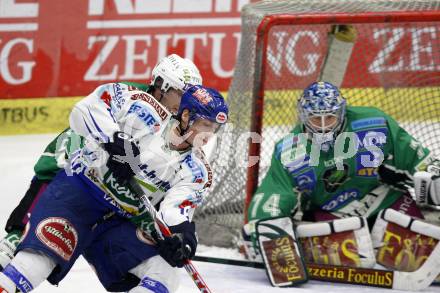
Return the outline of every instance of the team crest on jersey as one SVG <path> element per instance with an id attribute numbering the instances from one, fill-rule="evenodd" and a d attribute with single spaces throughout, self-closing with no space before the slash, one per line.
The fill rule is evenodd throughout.
<path id="1" fill-rule="evenodd" d="M 111 95 L 106 91 L 105 91 L 101 94 L 100 99 L 108 106 L 110 106 L 111 102 Z"/>
<path id="2" fill-rule="evenodd" d="M 337 190 L 348 178 L 348 169 L 349 169 L 348 165 L 344 164 L 343 165 L 343 170 L 339 170 L 335 167 L 328 169 L 324 172 L 323 178 L 325 190 L 330 193 L 331 193 Z"/>
<path id="3" fill-rule="evenodd" d="M 40 241 L 44 244 L 50 249 L 54 251 L 57 255 L 61 256 L 64 260 L 69 261 L 73 254 L 77 245 L 78 241 L 78 235 L 76 230 L 70 222 L 63 218 L 55 217 L 51 217 L 41 221 L 37 226 L 36 231 L 36 235 Z"/>

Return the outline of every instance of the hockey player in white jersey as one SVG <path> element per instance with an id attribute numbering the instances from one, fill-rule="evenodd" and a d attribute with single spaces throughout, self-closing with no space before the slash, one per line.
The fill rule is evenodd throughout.
<path id="1" fill-rule="evenodd" d="M 40 195 L 57 173 L 65 165 L 65 151 L 70 152 L 75 146 L 75 141 L 79 140 L 77 135 L 69 128 L 67 128 L 48 144 L 48 145 L 34 167 L 35 175 L 31 182 L 29 187 L 17 206 L 10 215 L 5 227 L 7 234 L 4 238 L 0 240 L 0 270 L 8 264 L 14 255 L 16 247 L 24 231 L 25 226 L 28 220 L 28 216 Z M 126 84 L 146 92 L 150 94 L 171 112 L 176 114 L 180 104 L 181 94 L 188 84 L 194 85 L 198 85 L 202 84 L 202 78 L 199 71 L 193 62 L 188 59 L 184 59 L 174 53 L 161 59 L 152 71 L 152 76 L 150 84 L 144 83 L 135 83 L 123 82 Z M 115 84 L 114 87 L 121 87 Z"/>
<path id="2" fill-rule="evenodd" d="M 199 147 L 205 144 L 227 120 L 228 110 L 223 98 L 217 91 L 199 86 L 189 87 L 183 96 L 176 118 L 156 100 L 145 92 L 133 91 L 119 84 L 108 84 L 97 88 L 94 92 L 76 105 L 70 116 L 71 127 L 77 133 L 86 138 L 84 146 L 72 155 L 70 163 L 65 170 L 58 173 L 39 200 L 31 216 L 26 234 L 18 248 L 16 256 L 0 275 L 0 285 L 5 292 L 13 293 L 17 288 L 23 292 L 29 292 L 47 278 L 51 283 L 56 284 L 65 276 L 79 255 L 85 254 L 95 267 L 100 280 L 108 290 L 120 291 L 131 288 L 120 282 L 128 271 L 142 281 L 129 292 L 172 292 L 176 290 L 175 276 L 171 266 L 181 267 L 184 261 L 194 255 L 197 244 L 194 224 L 191 220 L 195 208 L 202 203 L 204 195 L 212 180 L 212 172 Z M 175 235 L 160 241 L 155 245 L 151 238 L 143 234 L 130 222 L 124 219 L 144 214 L 142 205 L 132 191 L 128 183 L 133 176 L 152 202 L 157 205 L 161 217 Z M 113 252 L 105 256 L 105 248 L 97 251 L 113 239 Z M 119 215 L 106 222 L 101 220 L 113 212 Z"/>

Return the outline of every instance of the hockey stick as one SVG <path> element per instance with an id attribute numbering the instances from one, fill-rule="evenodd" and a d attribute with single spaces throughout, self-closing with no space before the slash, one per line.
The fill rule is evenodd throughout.
<path id="1" fill-rule="evenodd" d="M 331 26 L 331 30 L 328 36 L 328 48 L 318 80 L 330 82 L 338 87 L 340 87 L 343 81 L 348 64 L 357 36 L 357 32 L 353 25 L 349 25 L 340 24 Z"/>
<path id="2" fill-rule="evenodd" d="M 359 268 L 355 268 L 343 266 L 316 264 L 306 263 L 310 279 L 319 281 L 350 284 L 391 289 L 418 291 L 428 288 L 432 283 L 435 278 L 440 272 L 440 245 L 438 244 L 424 264 L 417 270 L 412 272 L 392 271 L 377 269 Z M 197 261 L 214 263 L 250 267 L 261 269 L 265 268 L 264 263 L 244 260 L 238 260 L 201 256 L 195 256 L 192 260 Z"/>
<path id="3" fill-rule="evenodd" d="M 162 220 L 158 215 L 158 213 L 154 206 L 152 205 L 147 196 L 142 190 L 136 181 L 133 178 L 130 182 L 130 186 L 134 192 L 139 198 L 145 206 L 148 212 L 156 224 L 159 228 L 159 232 L 158 230 L 159 237 L 171 236 L 172 234 L 167 225 Z M 192 260 L 186 260 L 184 266 L 185 269 L 193 280 L 196 285 L 201 292 L 206 293 L 212 293 L 191 261 Z"/>

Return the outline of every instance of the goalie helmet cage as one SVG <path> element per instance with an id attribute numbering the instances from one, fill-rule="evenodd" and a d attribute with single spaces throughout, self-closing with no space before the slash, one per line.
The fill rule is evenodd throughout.
<path id="1" fill-rule="evenodd" d="M 264 1 L 244 6 L 242 10 L 241 42 L 232 83 L 227 98 L 230 109 L 230 120 L 223 133 L 219 136 L 212 160 L 214 183 L 204 205 L 197 210 L 194 218 L 197 223 L 201 243 L 220 246 L 233 246 L 243 224 L 249 202 L 269 167 L 274 144 L 291 130 L 296 122 L 296 100 L 304 88 L 319 78 L 329 46 L 328 35 L 333 24 L 352 24 L 357 34 L 345 72 L 340 72 L 343 76 L 341 90 L 349 105 L 377 107 L 395 118 L 404 128 L 438 156 L 440 151 L 440 0 L 390 0 L 386 1 L 372 0 L 283 0 L 277 1 Z M 268 201 L 265 206 L 268 210 L 277 207 Z M 261 134 L 261 144 L 257 135 L 249 136 L 253 132 Z"/>

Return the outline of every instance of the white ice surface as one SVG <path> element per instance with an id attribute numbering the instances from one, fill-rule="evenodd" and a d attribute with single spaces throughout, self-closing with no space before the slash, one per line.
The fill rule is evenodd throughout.
<path id="1" fill-rule="evenodd" d="M 1 229 L 0 236 L 4 235 L 3 228 L 9 214 L 24 194 L 33 175 L 33 166 L 39 156 L 43 152 L 44 148 L 55 135 L 28 135 L 24 136 L 16 136 L 0 137 L 0 225 Z M 269 284 L 264 270 L 233 266 L 194 262 L 203 277 L 213 293 L 239 293 L 250 292 L 254 293 L 291 292 L 323 292 L 327 293 L 340 292 L 398 292 L 385 289 L 379 289 L 368 287 L 324 283 L 312 281 L 298 288 L 273 288 Z M 46 282 L 32 292 L 43 293 L 61 292 L 65 293 L 90 292 L 105 292 L 92 270 L 81 257 L 66 278 L 60 283 L 59 287 L 55 287 Z M 237 258 L 235 251 L 205 247 L 200 247 L 200 254 L 221 257 Z M 180 276 L 181 284 L 178 293 L 194 293 L 199 292 L 195 287 L 192 281 L 183 269 Z M 426 292 L 440 292 L 440 287 L 430 287 Z"/>

